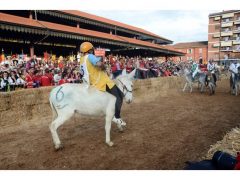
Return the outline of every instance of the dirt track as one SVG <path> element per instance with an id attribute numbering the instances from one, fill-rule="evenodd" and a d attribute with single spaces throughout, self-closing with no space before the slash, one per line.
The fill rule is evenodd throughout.
<path id="1" fill-rule="evenodd" d="M 240 96 L 236 97 L 226 92 L 228 88 L 228 84 L 221 82 L 217 90 L 216 95 L 210 97 L 206 94 L 192 93 L 180 93 L 174 96 L 158 97 L 149 101 L 137 99 L 131 105 L 124 105 L 122 115 L 127 123 L 127 128 L 124 133 L 120 133 L 115 125 L 112 126 L 111 137 L 115 144 L 113 147 L 108 147 L 104 142 L 105 137 L 104 126 L 104 121 L 95 119 L 80 119 L 76 117 L 62 126 L 58 131 L 65 148 L 61 151 L 55 153 L 50 133 L 48 128 L 51 118 L 37 120 L 19 127 L 14 127 L 10 129 L 5 129 L 0 131 L 0 169 L 183 169 L 185 161 L 198 160 L 205 156 L 211 144 L 222 139 L 223 135 L 232 128 L 240 124 L 239 116 Z"/>

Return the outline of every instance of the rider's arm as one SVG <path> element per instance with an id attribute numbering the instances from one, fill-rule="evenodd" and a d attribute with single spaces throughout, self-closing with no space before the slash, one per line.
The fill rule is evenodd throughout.
<path id="1" fill-rule="evenodd" d="M 103 58 L 101 57 L 96 57 L 95 55 L 91 54 L 89 54 L 88 58 L 89 60 L 93 65 L 98 67 L 102 69 L 103 71 L 105 68 L 103 61 Z"/>
<path id="2" fill-rule="evenodd" d="M 210 66 L 208 62 L 207 67 L 208 72 L 210 70 Z"/>
<path id="3" fill-rule="evenodd" d="M 235 67 L 234 63 L 233 65 L 232 63 L 229 68 L 229 71 L 233 73 L 237 73 Z"/>
<path id="4" fill-rule="evenodd" d="M 102 63 L 102 59 L 103 58 L 99 57 L 94 56 L 96 55 L 90 54 L 88 56 L 89 61 L 95 66 L 99 66 L 98 67 L 102 66 L 103 62 Z"/>

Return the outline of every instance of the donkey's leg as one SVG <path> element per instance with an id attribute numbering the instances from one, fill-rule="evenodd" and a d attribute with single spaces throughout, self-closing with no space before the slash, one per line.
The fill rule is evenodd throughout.
<path id="1" fill-rule="evenodd" d="M 185 90 L 187 86 L 188 83 L 186 82 L 182 91 L 185 92 Z"/>
<path id="2" fill-rule="evenodd" d="M 200 92 L 203 93 L 204 89 L 204 86 L 201 82 L 200 86 L 201 86 Z"/>
<path id="3" fill-rule="evenodd" d="M 111 123 L 114 117 L 115 111 L 115 100 L 116 102 L 115 98 L 114 101 L 110 102 L 108 106 L 106 111 L 105 124 L 105 129 L 106 137 L 105 141 L 109 146 L 113 146 L 113 142 L 111 142 L 110 134 L 111 128 Z"/>
<path id="4" fill-rule="evenodd" d="M 235 83 L 235 96 L 239 95 L 238 94 L 238 83 Z"/>
<path id="5" fill-rule="evenodd" d="M 64 111 L 64 113 L 62 113 L 58 114 L 58 117 L 51 123 L 49 127 L 52 135 L 53 140 L 55 147 L 56 150 L 58 150 L 64 147 L 62 146 L 64 145 L 62 145 L 58 135 L 57 130 L 63 123 L 69 119 L 70 119 L 71 115 L 72 117 L 74 113 L 74 111 Z"/>
<path id="6" fill-rule="evenodd" d="M 192 93 L 193 89 L 193 83 L 188 84 L 190 85 L 190 93 Z"/>
<path id="7" fill-rule="evenodd" d="M 105 121 L 106 119 L 105 126 L 106 139 L 106 143 L 110 146 L 113 146 L 113 143 L 110 138 L 111 124 L 111 122 L 114 116 L 114 114 L 110 115 L 106 115 Z"/>

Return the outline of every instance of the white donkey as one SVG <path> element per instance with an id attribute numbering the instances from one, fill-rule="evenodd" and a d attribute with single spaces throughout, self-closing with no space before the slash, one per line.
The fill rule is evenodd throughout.
<path id="1" fill-rule="evenodd" d="M 86 84 L 72 84 L 68 83 L 56 87 L 50 92 L 50 96 L 49 100 L 53 113 L 53 121 L 49 126 L 52 136 L 56 151 L 57 150 L 63 148 L 61 142 L 57 133 L 57 129 L 65 122 L 73 116 L 75 112 L 85 116 L 93 116 L 98 117 L 105 116 L 105 121 L 106 143 L 110 146 L 114 145 L 110 138 L 111 122 L 113 119 L 115 112 L 115 106 L 116 98 L 111 94 L 107 92 L 102 92 L 91 86 L 90 87 Z M 116 85 L 122 92 L 127 103 L 131 103 L 133 98 L 132 94 L 133 86 L 132 80 L 133 81 L 136 69 L 131 72 L 130 74 L 126 74 L 126 70 L 124 68 L 122 75 L 118 76 L 115 80 Z M 122 130 L 121 122 L 115 122 L 120 130 Z"/>

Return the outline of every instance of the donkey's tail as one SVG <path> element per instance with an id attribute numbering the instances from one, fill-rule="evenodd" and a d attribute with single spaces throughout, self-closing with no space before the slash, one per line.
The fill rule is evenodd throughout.
<path id="1" fill-rule="evenodd" d="M 50 93 L 49 101 L 52 111 L 53 120 L 58 117 L 58 114 L 55 106 L 52 100 L 51 94 Z"/>

